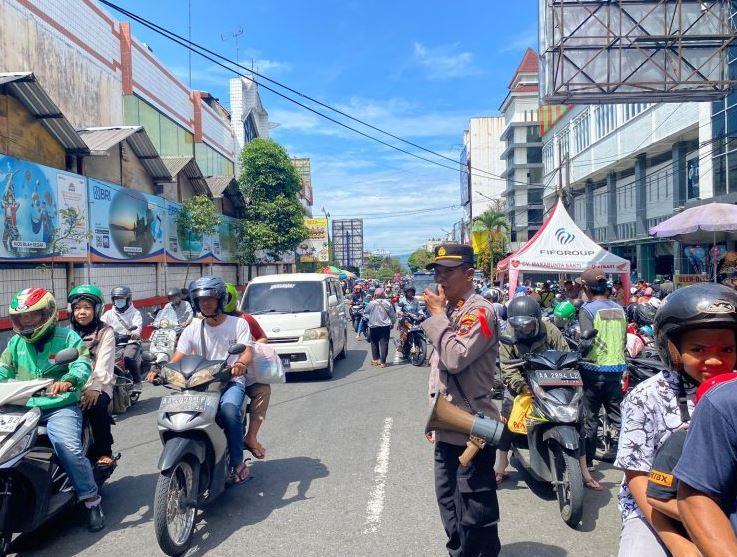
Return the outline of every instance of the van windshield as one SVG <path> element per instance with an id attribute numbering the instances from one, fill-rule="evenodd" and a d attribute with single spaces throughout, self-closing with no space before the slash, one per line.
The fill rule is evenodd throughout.
<path id="1" fill-rule="evenodd" d="M 259 283 L 249 285 L 243 301 L 243 310 L 251 314 L 284 313 L 319 312 L 323 310 L 323 293 L 322 282 L 295 282 Z"/>

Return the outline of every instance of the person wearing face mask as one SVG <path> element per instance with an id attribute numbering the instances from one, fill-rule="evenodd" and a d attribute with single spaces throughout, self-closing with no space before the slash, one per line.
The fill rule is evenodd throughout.
<path id="1" fill-rule="evenodd" d="M 103 295 L 99 288 L 92 284 L 78 285 L 69 292 L 67 300 L 71 307 L 70 322 L 74 331 L 80 336 L 90 352 L 92 363 L 92 373 L 82 392 L 81 399 L 81 407 L 93 430 L 93 445 L 90 452 L 90 457 L 99 466 L 112 466 L 114 462 L 112 451 L 113 438 L 111 432 L 112 419 L 107 409 L 112 399 L 115 380 L 114 368 L 115 362 L 115 333 L 111 327 L 103 323 L 100 319 L 104 305 Z"/>
<path id="2" fill-rule="evenodd" d="M 131 373 L 134 383 L 134 391 L 141 393 L 141 373 L 142 353 L 140 343 L 142 324 L 142 316 L 139 310 L 133 306 L 131 289 L 127 286 L 119 286 L 112 289 L 111 296 L 113 307 L 102 315 L 101 321 L 112 328 L 117 337 L 127 337 L 132 341 L 126 345 L 124 353 L 124 362 L 127 370 Z"/>
<path id="3" fill-rule="evenodd" d="M 688 520 L 697 515 L 709 516 L 702 507 L 661 502 L 658 497 L 648 497 L 648 478 L 665 479 L 651 474 L 658 451 L 670 441 L 671 437 L 689 426 L 694 409 L 693 399 L 699 385 L 713 377 L 733 371 L 737 362 L 737 294 L 733 289 L 717 284 L 706 283 L 682 288 L 669 295 L 657 311 L 654 321 L 657 347 L 666 369 L 641 383 L 628 393 L 621 404 L 622 424 L 615 466 L 625 471 L 619 494 L 619 506 L 622 522 L 618 557 L 688 555 L 735 555 L 735 543 L 730 545 L 728 537 L 712 531 L 706 547 L 723 549 L 727 552 L 700 551 L 677 522 L 683 521 L 693 536 L 694 531 Z M 724 432 L 729 431 L 734 435 L 722 414 L 717 413 L 704 430 L 692 429 L 674 473 L 681 483 L 678 489 L 688 492 L 695 486 L 709 494 L 714 491 L 702 488 L 709 483 L 701 481 L 705 472 L 713 471 L 723 478 L 728 470 L 719 459 L 728 460 L 734 449 L 727 441 Z M 710 449 L 690 441 L 701 430 L 710 439 L 719 440 L 719 445 Z M 734 504 L 734 491 L 730 491 L 728 498 Z M 728 479 L 731 486 L 734 480 L 733 476 Z"/>
<path id="4" fill-rule="evenodd" d="M 181 330 L 191 323 L 193 316 L 193 311 L 190 303 L 182 299 L 182 293 L 180 288 L 172 288 L 167 291 L 167 296 L 168 302 L 157 315 L 154 323 L 154 327 L 158 327 L 163 319 L 174 320 Z"/>

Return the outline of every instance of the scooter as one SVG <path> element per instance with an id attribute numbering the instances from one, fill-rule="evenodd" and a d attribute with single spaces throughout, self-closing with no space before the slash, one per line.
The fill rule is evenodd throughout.
<path id="1" fill-rule="evenodd" d="M 38 408 L 26 406 L 33 396 L 46 396 L 46 389 L 54 383 L 52 377 L 26 381 L 11 381 L 0 383 L 0 525 L 1 531 L 0 556 L 4 557 L 9 551 L 13 534 L 33 531 L 52 518 L 76 504 L 77 499 L 70 480 L 52 449 L 46 434 L 46 426 L 39 426 L 42 411 Z M 42 378 L 57 367 L 72 363 L 80 356 L 76 348 L 67 348 L 57 353 L 53 364 L 44 370 Z M 96 482 L 99 487 L 113 474 L 119 454 L 111 467 L 97 467 L 91 461 Z M 83 444 L 86 454 L 91 446 L 92 436 L 91 428 L 85 423 L 83 431 Z"/>
<path id="2" fill-rule="evenodd" d="M 125 365 L 124 354 L 126 347 L 130 344 L 140 345 L 140 341 L 134 340 L 128 335 L 122 335 L 116 334 L 116 345 L 114 370 L 116 381 L 114 388 L 113 405 L 113 414 L 122 414 L 130 407 L 136 404 L 141 393 L 134 390 L 134 381 L 132 375 Z"/>
<path id="3" fill-rule="evenodd" d="M 426 360 L 427 350 L 427 341 L 424 331 L 421 326 L 422 321 L 425 319 L 425 315 L 410 314 L 406 314 L 402 326 L 403 328 L 400 332 L 399 348 L 405 357 L 407 357 L 412 365 L 418 367 L 422 366 Z"/>
<path id="4" fill-rule="evenodd" d="M 156 368 L 156 371 L 160 371 L 161 367 L 170 360 L 174 352 L 178 337 L 182 330 L 176 321 L 166 319 L 162 319 L 155 323 L 155 329 L 150 338 L 150 342 L 149 351 L 156 356 L 156 360 L 150 365 Z"/>
<path id="5" fill-rule="evenodd" d="M 212 502 L 225 490 L 228 467 L 228 451 L 225 433 L 216 421 L 222 387 L 231 379 L 226 361 L 211 361 L 199 356 L 185 356 L 179 363 L 163 365 L 161 375 L 165 386 L 178 392 L 161 398 L 158 419 L 159 435 L 164 446 L 158 464 L 160 472 L 155 491 L 154 504 L 154 528 L 160 548 L 166 555 L 177 556 L 186 552 L 191 542 L 198 508 Z M 227 349 L 230 355 L 242 354 L 246 347 L 242 344 L 234 344 Z M 144 361 L 153 362 L 156 356 L 148 351 L 143 354 Z M 240 414 L 246 419 L 246 400 Z"/>
<path id="6" fill-rule="evenodd" d="M 505 362 L 521 369 L 532 392 L 532 407 L 526 419 L 527 435 L 512 435 L 512 451 L 517 461 L 535 480 L 551 484 L 556 492 L 561 516 L 568 525 L 575 528 L 579 525 L 583 513 L 584 491 L 583 480 L 578 458 L 580 447 L 580 427 L 583 419 L 581 407 L 583 381 L 577 368 L 580 357 L 579 353 L 548 350 L 544 352 L 526 354 L 523 359 Z M 595 337 L 596 330 L 588 330 L 581 334 L 582 341 L 589 341 Z M 499 341 L 511 344 L 513 340 L 502 336 Z"/>

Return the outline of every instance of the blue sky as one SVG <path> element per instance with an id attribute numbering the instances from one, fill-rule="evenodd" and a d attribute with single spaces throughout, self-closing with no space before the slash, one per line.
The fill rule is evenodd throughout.
<path id="1" fill-rule="evenodd" d="M 395 134 L 456 159 L 459 155 L 463 132 L 470 117 L 497 114 L 508 83 L 527 46 L 536 47 L 537 2 L 530 0 L 505 1 L 373 0 L 362 2 L 327 0 L 316 1 L 240 2 L 233 0 L 192 0 L 192 40 L 233 59 L 237 51 L 231 33 L 242 27 L 239 50 L 241 63 L 253 61 L 258 71 Z M 316 217 L 323 207 L 334 217 L 365 217 L 365 248 L 404 253 L 412 251 L 429 237 L 438 236 L 460 218 L 460 209 L 443 209 L 415 216 L 387 218 L 394 211 L 445 207 L 459 204 L 459 173 L 437 167 L 374 143 L 263 90 L 260 95 L 273 123 L 272 138 L 281 143 L 291 156 L 311 157 Z M 123 7 L 185 36 L 187 31 L 187 3 L 183 0 L 119 0 Z M 227 83 L 230 73 L 193 54 L 192 59 L 192 88 L 208 90 L 228 105 Z M 187 82 L 187 51 L 135 23 L 133 33 L 152 47 L 157 56 Z"/>

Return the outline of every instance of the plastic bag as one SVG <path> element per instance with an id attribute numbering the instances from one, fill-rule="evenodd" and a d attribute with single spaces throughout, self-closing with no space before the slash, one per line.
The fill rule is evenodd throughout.
<path id="1" fill-rule="evenodd" d="M 515 396 L 514 402 L 507 424 L 509 430 L 515 433 L 527 435 L 526 419 L 532 406 L 532 395 L 524 393 Z"/>
<path id="2" fill-rule="evenodd" d="M 264 383 L 268 384 L 275 383 L 285 383 L 286 379 L 285 372 L 280 358 L 275 349 L 267 344 L 255 342 L 251 345 L 253 349 L 253 359 L 248 368 L 248 374 L 254 379 L 256 383 Z"/>

